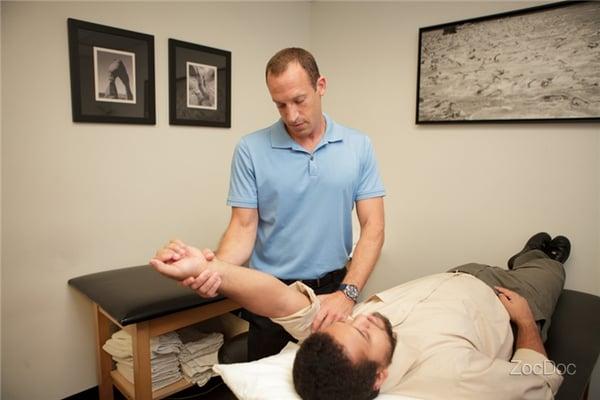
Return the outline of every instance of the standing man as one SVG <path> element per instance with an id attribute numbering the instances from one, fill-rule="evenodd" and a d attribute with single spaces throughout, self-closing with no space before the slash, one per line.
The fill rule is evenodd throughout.
<path id="1" fill-rule="evenodd" d="M 321 99 L 326 90 L 326 78 L 320 75 L 315 59 L 308 51 L 298 48 L 287 48 L 276 53 L 266 65 L 266 81 L 269 92 L 281 116 L 273 125 L 243 137 L 237 146 L 232 160 L 230 186 L 227 204 L 232 207 L 230 222 L 215 253 L 218 259 L 234 265 L 243 265 L 249 260 L 249 266 L 277 277 L 287 285 L 299 279 L 321 296 L 321 309 L 312 326 L 313 331 L 324 327 L 349 316 L 378 259 L 384 240 L 384 214 L 383 197 L 385 193 L 370 140 L 363 134 L 339 124 L 322 112 Z M 249 321 L 248 358 L 252 360 L 278 353 L 293 338 L 282 328 L 268 319 L 245 311 L 243 317 Z M 360 237 L 351 259 L 352 243 L 352 211 L 355 205 L 361 228 Z"/>

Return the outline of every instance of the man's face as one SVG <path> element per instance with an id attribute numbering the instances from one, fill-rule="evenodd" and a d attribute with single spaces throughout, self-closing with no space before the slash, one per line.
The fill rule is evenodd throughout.
<path id="1" fill-rule="evenodd" d="M 379 313 L 375 313 L 367 315 L 360 314 L 352 320 L 342 321 L 335 322 L 323 331 L 329 334 L 339 343 L 345 348 L 347 354 L 354 364 L 364 360 L 368 360 L 376 362 L 382 368 L 387 367 L 391 358 L 395 341 L 389 320 Z"/>
<path id="2" fill-rule="evenodd" d="M 271 97 L 277 108 L 289 134 L 295 139 L 303 139 L 311 135 L 320 134 L 319 129 L 322 125 L 322 120 L 321 97 L 325 92 L 326 80 L 322 77 L 319 78 L 316 85 L 316 89 L 312 86 L 307 72 L 296 62 L 291 62 L 282 74 L 275 76 L 269 74 L 267 78 L 267 84 Z"/>

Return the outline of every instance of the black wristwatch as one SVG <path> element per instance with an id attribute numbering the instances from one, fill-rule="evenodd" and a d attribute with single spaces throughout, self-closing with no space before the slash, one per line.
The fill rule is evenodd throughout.
<path id="1" fill-rule="evenodd" d="M 351 284 L 347 284 L 341 283 L 338 289 L 338 290 L 343 292 L 347 297 L 357 303 L 359 295 L 359 290 L 356 285 Z"/>

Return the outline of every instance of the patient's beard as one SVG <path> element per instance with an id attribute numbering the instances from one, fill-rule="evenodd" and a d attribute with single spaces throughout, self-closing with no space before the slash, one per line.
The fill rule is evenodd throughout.
<path id="1" fill-rule="evenodd" d="M 392 329 L 392 325 L 390 320 L 386 317 L 378 312 L 374 312 L 372 315 L 379 319 L 384 323 L 385 331 L 388 337 L 391 349 L 389 356 L 389 363 L 391 363 L 392 358 L 396 345 L 397 341 L 396 336 Z"/>

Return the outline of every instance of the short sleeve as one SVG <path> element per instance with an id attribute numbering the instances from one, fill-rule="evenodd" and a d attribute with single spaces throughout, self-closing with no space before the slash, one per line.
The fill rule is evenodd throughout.
<path id="1" fill-rule="evenodd" d="M 358 187 L 355 196 L 355 201 L 376 197 L 381 197 L 385 195 L 385 190 L 379 172 L 377 163 L 372 145 L 370 139 L 365 136 L 365 141 L 363 151 L 362 150 L 360 177 Z"/>
<path id="2" fill-rule="evenodd" d="M 248 148 L 243 139 L 236 147 L 231 164 L 231 171 L 229 191 L 227 201 L 227 205 L 235 207 L 252 208 L 257 208 L 258 204 L 257 195 L 257 188 L 253 162 Z"/>

